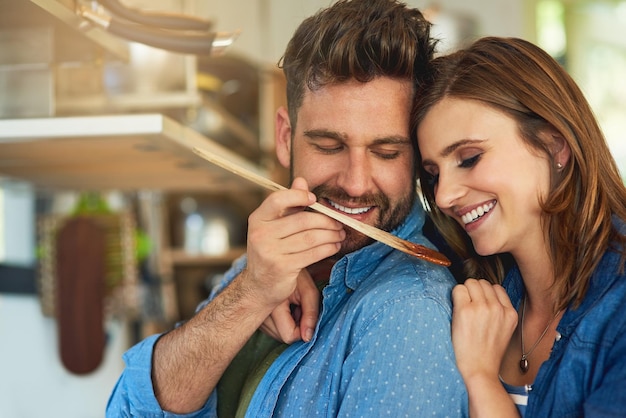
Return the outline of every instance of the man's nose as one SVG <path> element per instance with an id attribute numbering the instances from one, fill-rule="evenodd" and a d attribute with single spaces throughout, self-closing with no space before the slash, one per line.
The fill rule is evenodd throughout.
<path id="1" fill-rule="evenodd" d="M 355 153 L 351 154 L 344 167 L 341 168 L 338 180 L 338 185 L 351 196 L 359 196 L 371 191 L 372 179 L 372 167 L 366 156 Z"/>

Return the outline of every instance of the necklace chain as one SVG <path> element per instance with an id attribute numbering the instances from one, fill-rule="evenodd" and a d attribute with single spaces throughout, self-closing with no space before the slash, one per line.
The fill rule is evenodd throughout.
<path id="1" fill-rule="evenodd" d="M 546 334 L 551 325 L 558 315 L 559 315 L 560 311 L 556 313 L 548 323 L 546 327 L 542 333 L 529 350 L 528 352 L 525 352 L 524 347 L 524 330 L 523 332 L 525 314 L 526 304 L 526 297 L 525 295 L 523 302 L 520 329 L 521 339 L 521 349 L 522 355 L 519 363 L 519 367 L 522 374 L 528 373 L 529 367 L 529 363 L 528 358 L 532 353 Z"/>

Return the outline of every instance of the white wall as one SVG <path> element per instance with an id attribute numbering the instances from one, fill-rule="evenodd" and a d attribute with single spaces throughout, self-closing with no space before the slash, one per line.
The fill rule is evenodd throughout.
<path id="1" fill-rule="evenodd" d="M 35 228 L 34 223 L 30 221 L 30 217 L 34 215 L 34 193 L 31 186 L 24 182 L 0 179 L 0 263 L 22 266 L 31 266 L 35 258 Z"/>
<path id="2" fill-rule="evenodd" d="M 122 355 L 129 343 L 124 325 L 118 322 L 107 323 L 107 343 L 102 364 L 93 372 L 86 375 L 73 375 L 63 368 L 58 351 L 57 325 L 55 321 L 42 315 L 38 299 L 34 296 L 0 294 L 0 418 L 104 418 L 104 410 L 110 393 L 123 368 Z"/>

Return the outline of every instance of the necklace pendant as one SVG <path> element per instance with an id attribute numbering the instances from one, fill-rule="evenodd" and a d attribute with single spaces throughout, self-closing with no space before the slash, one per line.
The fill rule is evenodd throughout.
<path id="1" fill-rule="evenodd" d="M 526 357 L 524 356 L 522 356 L 519 363 L 519 367 L 522 374 L 526 374 L 528 371 L 529 367 L 529 363 Z"/>

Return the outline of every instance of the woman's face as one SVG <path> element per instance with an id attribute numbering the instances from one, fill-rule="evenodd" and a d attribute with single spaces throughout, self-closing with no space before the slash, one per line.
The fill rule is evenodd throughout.
<path id="1" fill-rule="evenodd" d="M 478 254 L 485 255 L 509 252 L 516 258 L 531 255 L 539 251 L 545 251 L 544 233 L 541 224 L 541 214 L 540 199 L 548 194 L 550 179 L 550 163 L 546 156 L 531 148 L 523 142 L 515 121 L 507 115 L 477 101 L 446 98 L 432 107 L 418 128 L 418 142 L 424 170 L 432 176 L 437 206 L 461 225 L 469 235 Z"/>

